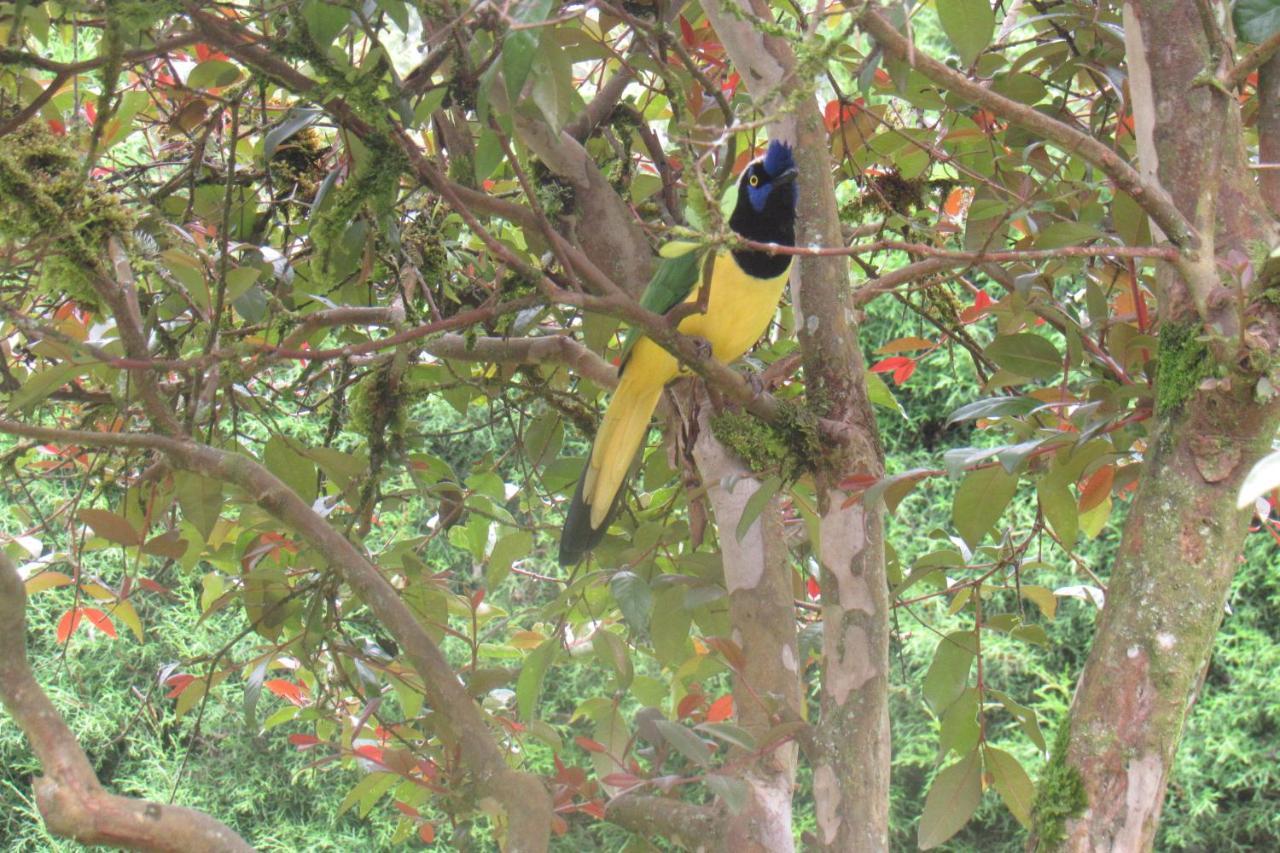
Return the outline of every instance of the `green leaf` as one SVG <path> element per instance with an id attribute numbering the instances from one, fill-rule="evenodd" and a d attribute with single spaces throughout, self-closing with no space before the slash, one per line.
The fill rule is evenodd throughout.
<path id="1" fill-rule="evenodd" d="M 1063 369 L 1063 359 L 1051 342 L 1041 336 L 1030 333 L 1020 333 L 998 337 L 985 349 L 985 354 L 1001 367 L 1021 376 L 1043 380 L 1060 376 Z"/>
<path id="2" fill-rule="evenodd" d="M 222 482 L 183 470 L 175 473 L 175 485 L 178 501 L 184 517 L 198 530 L 203 538 L 207 541 L 219 517 L 223 503 Z"/>
<path id="3" fill-rule="evenodd" d="M 1251 505 L 1268 491 L 1280 486 L 1280 451 L 1276 451 L 1264 457 L 1256 463 L 1242 482 L 1237 499 L 1237 507 L 1242 509 Z"/>
<path id="4" fill-rule="evenodd" d="M 624 691 L 629 687 L 634 676 L 634 671 L 627 644 L 613 632 L 600 628 L 593 633 L 592 646 L 597 659 L 613 670 L 615 678 L 614 690 L 619 692 Z"/>
<path id="5" fill-rule="evenodd" d="M 477 143 L 474 164 L 476 181 L 482 181 L 490 177 L 503 158 L 503 152 L 500 141 L 495 133 L 491 130 L 482 131 Z"/>
<path id="6" fill-rule="evenodd" d="M 981 767 L 976 749 L 959 761 L 943 769 L 935 778 L 928 793 L 918 832 L 918 842 L 920 849 L 925 850 L 934 848 L 951 838 L 969 821 L 981 799 Z"/>
<path id="7" fill-rule="evenodd" d="M 526 721 L 533 718 L 545 675 L 555 656 L 559 643 L 558 639 L 552 638 L 543 642 L 525 659 L 517 680 L 516 693 L 518 710 L 521 719 Z"/>
<path id="8" fill-rule="evenodd" d="M 241 74 L 239 67 L 225 60 L 219 59 L 207 59 L 195 67 L 190 73 L 185 84 L 192 89 L 198 89 L 221 88 L 230 85 L 238 80 Z"/>
<path id="9" fill-rule="evenodd" d="M 322 0 L 308 0 L 303 4 L 302 13 L 309 34 L 315 43 L 321 47 L 326 48 L 330 46 L 339 33 L 351 18 L 351 10 L 343 5 Z"/>
<path id="10" fill-rule="evenodd" d="M 695 729 L 727 743 L 747 751 L 755 750 L 757 745 L 755 738 L 743 728 L 729 723 L 720 722 L 718 723 L 704 723 L 697 725 Z"/>
<path id="11" fill-rule="evenodd" d="M 288 486 L 296 495 L 307 503 L 311 503 L 315 500 L 317 492 L 316 464 L 297 450 L 293 441 L 277 434 L 268 440 L 263 451 L 263 461 L 268 470 Z"/>
<path id="12" fill-rule="evenodd" d="M 1242 39 L 1255 44 L 1260 44 L 1280 29 L 1280 3 L 1275 0 L 1237 0 L 1233 12 L 1234 25 L 1237 33 Z"/>
<path id="13" fill-rule="evenodd" d="M 658 661 L 673 668 L 685 659 L 685 651 L 692 620 L 691 614 L 684 606 L 685 588 L 681 585 L 670 585 L 656 591 L 653 596 L 653 606 L 649 626 L 649 633 Z"/>
<path id="14" fill-rule="evenodd" d="M 991 774 L 993 785 L 1009 810 L 1022 825 L 1029 829 L 1031 825 L 1031 807 L 1034 796 L 1034 785 L 1025 770 L 1013 755 L 1003 750 L 989 746 L 984 748 L 984 762 L 986 770 Z"/>
<path id="15" fill-rule="evenodd" d="M 1055 471 L 1042 477 L 1037 484 L 1037 496 L 1042 513 L 1054 532 L 1066 547 L 1071 547 L 1077 537 L 1079 520 L 1078 505 L 1062 476 Z"/>
<path id="16" fill-rule="evenodd" d="M 704 741 L 691 730 L 680 724 L 671 720 L 654 720 L 654 724 L 664 739 L 678 752 L 686 758 L 703 767 L 710 767 L 711 750 Z"/>
<path id="17" fill-rule="evenodd" d="M 544 27 L 534 27 L 526 29 L 510 29 L 504 39 L 502 53 L 502 69 L 508 96 L 513 104 L 517 101 L 532 68 Z M 521 0 L 511 9 L 510 16 L 514 24 L 538 24 L 546 19 L 552 7 L 552 0 Z"/>
<path id="18" fill-rule="evenodd" d="M 955 48 L 964 66 L 970 66 L 980 53 L 989 45 L 994 33 L 995 15 L 989 0 L 937 0 L 937 9 L 942 28 Z"/>
<path id="19" fill-rule="evenodd" d="M 744 779 L 713 773 L 707 775 L 705 781 L 712 792 L 723 800 L 729 812 L 736 815 L 742 812 L 746 805 L 749 791 Z"/>
<path id="20" fill-rule="evenodd" d="M 755 522 L 773 497 L 777 494 L 782 484 L 781 478 L 776 476 L 769 476 L 747 500 L 737 524 L 735 534 L 739 542 Z"/>
<path id="21" fill-rule="evenodd" d="M 947 420 L 948 424 L 977 419 L 1026 414 L 1040 404 L 1036 399 L 1019 396 L 1000 396 L 980 399 L 962 406 L 954 411 Z"/>
<path id="22" fill-rule="evenodd" d="M 951 704 L 941 716 L 939 742 L 939 760 L 952 750 L 960 755 L 966 754 L 977 746 L 980 733 L 979 715 L 979 694 L 977 688 L 965 688 L 959 698 Z"/>
<path id="23" fill-rule="evenodd" d="M 974 631 L 954 631 L 940 640 L 924 680 L 923 693 L 935 713 L 940 715 L 959 699 L 966 689 L 969 673 L 976 654 L 976 637 Z"/>
<path id="24" fill-rule="evenodd" d="M 1099 237 L 1100 233 L 1097 228 L 1086 223 L 1071 221 L 1065 221 L 1052 224 L 1040 231 L 1035 240 L 1035 246 L 1039 249 L 1051 249 L 1080 244 Z"/>
<path id="25" fill-rule="evenodd" d="M 493 547 L 485 574 L 486 588 L 491 591 L 497 588 L 509 574 L 513 563 L 517 560 L 529 555 L 533 544 L 533 536 L 529 531 L 519 530 L 500 537 Z"/>
<path id="26" fill-rule="evenodd" d="M 628 571 L 619 571 L 610 579 L 610 589 L 622 612 L 624 618 L 633 631 L 642 633 L 648 626 L 652 602 L 652 593 L 646 581 L 635 573 Z"/>
<path id="27" fill-rule="evenodd" d="M 43 400 L 66 384 L 72 379 L 86 370 L 88 366 L 71 363 L 61 363 L 31 375 L 24 381 L 21 387 L 14 391 L 8 402 L 7 410 L 11 413 L 16 413 Z"/>
<path id="28" fill-rule="evenodd" d="M 957 530 L 970 546 L 976 547 L 986 534 L 997 522 L 1016 491 L 1018 478 L 1007 473 L 1001 466 L 976 469 L 968 474 L 958 489 L 953 502 L 953 522 Z"/>
<path id="29" fill-rule="evenodd" d="M 905 410 L 893 394 L 891 390 L 879 374 L 867 370 L 863 373 L 868 393 L 868 399 L 874 405 L 896 412 L 905 419 L 908 417 Z"/>

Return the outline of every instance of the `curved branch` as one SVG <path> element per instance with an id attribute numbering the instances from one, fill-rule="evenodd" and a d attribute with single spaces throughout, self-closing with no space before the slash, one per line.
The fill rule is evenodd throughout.
<path id="1" fill-rule="evenodd" d="M 1163 186 L 1145 179 L 1115 151 L 1093 138 L 1032 108 L 982 86 L 916 49 L 878 9 L 869 5 L 859 20 L 860 25 L 890 55 L 905 62 L 940 87 L 1044 138 L 1068 153 L 1077 155 L 1099 168 L 1146 211 L 1174 244 L 1184 249 L 1198 247 L 1198 236 L 1193 226 L 1181 213 Z"/>
<path id="2" fill-rule="evenodd" d="M 89 446 L 156 450 L 164 454 L 175 467 L 240 487 L 261 508 L 299 535 L 337 571 L 399 644 L 423 683 L 424 695 L 439 718 L 440 735 L 456 745 L 478 788 L 501 804 L 508 818 L 510 850 L 541 852 L 546 849 L 550 830 L 550 799 L 538 778 L 510 768 L 478 705 L 473 701 L 447 659 L 376 565 L 277 477 L 254 460 L 241 455 L 171 437 L 136 433 L 104 433 L 44 428 L 0 418 L 0 432 Z"/>
<path id="3" fill-rule="evenodd" d="M 26 656 L 25 593 L 23 582 L 11 560 L 0 550 L 0 654 L 0 698 L 32 746 L 45 774 L 34 781 L 37 806 L 50 832 L 91 845 L 127 846 L 136 850 L 177 852 L 189 850 L 252 851 L 252 847 L 230 828 L 205 813 L 187 808 L 114 795 L 104 791 L 89 761 L 66 722 L 34 678 Z"/>

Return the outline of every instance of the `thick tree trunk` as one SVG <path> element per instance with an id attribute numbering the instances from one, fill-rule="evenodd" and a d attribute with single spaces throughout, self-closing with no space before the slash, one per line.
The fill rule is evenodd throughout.
<path id="1" fill-rule="evenodd" d="M 1042 847 L 1086 851 L 1135 851 L 1150 849 L 1186 713 L 1194 700 L 1222 616 L 1249 515 L 1234 508 L 1240 481 L 1276 432 L 1275 409 L 1261 410 L 1248 390 L 1233 394 L 1199 393 L 1165 420 L 1153 442 L 1112 573 L 1099 628 L 1071 708 L 1066 753 L 1054 755 L 1054 790 L 1041 789 L 1037 829 Z M 1065 824 L 1055 825 L 1054 815 L 1066 816 Z"/>
<path id="2" fill-rule="evenodd" d="M 744 464 L 713 438 L 704 406 L 694 455 L 714 512 L 721 550 L 733 632 L 731 639 L 743 650 L 741 669 L 735 673 L 734 700 L 738 723 L 764 746 L 764 736 L 781 721 L 801 719 L 803 707 L 791 568 L 782 526 L 778 497 L 773 498 L 739 540 L 736 531 L 750 498 L 761 486 Z M 796 746 L 792 742 L 758 755 L 747 764 L 741 778 L 748 784 L 749 795 L 746 807 L 729 820 L 723 849 L 737 853 L 786 853 L 794 849 L 792 822 L 792 798 L 796 767 Z"/>
<path id="3" fill-rule="evenodd" d="M 1234 508 L 1240 481 L 1268 449 L 1278 421 L 1277 405 L 1255 393 L 1260 368 L 1280 342 L 1274 307 L 1249 290 L 1250 281 L 1233 281 L 1220 259 L 1254 257 L 1275 243 L 1274 227 L 1245 164 L 1237 102 L 1202 78 L 1220 73 L 1226 61 L 1210 28 L 1220 4 L 1173 3 L 1152 1 L 1125 3 L 1125 30 L 1130 86 L 1142 172 L 1157 177 L 1200 233 L 1180 264 L 1159 271 L 1160 329 L 1156 411 L 1142 474 L 1111 575 L 1103 614 L 1067 720 L 1038 795 L 1031 848 L 1082 851 L 1139 851 L 1151 848 L 1182 727 L 1206 667 L 1247 528 L 1248 513 Z"/>

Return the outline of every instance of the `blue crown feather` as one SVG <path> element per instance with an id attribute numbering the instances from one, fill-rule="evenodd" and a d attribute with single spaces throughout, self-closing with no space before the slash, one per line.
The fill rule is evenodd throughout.
<path id="1" fill-rule="evenodd" d="M 789 143 L 775 140 L 770 143 L 763 160 L 763 168 L 772 177 L 777 176 L 789 169 L 795 167 L 792 149 Z"/>

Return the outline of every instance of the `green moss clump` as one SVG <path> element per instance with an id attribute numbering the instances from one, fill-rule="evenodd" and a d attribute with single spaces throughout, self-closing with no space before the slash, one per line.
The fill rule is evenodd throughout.
<path id="1" fill-rule="evenodd" d="M 1087 796 L 1082 778 L 1078 770 L 1067 762 L 1066 755 L 1070 738 L 1070 726 L 1066 720 L 1059 725 L 1050 759 L 1040 779 L 1032 806 L 1033 834 L 1041 846 L 1051 848 L 1064 842 L 1066 821 L 1082 814 L 1087 806 Z"/>
<path id="2" fill-rule="evenodd" d="M 389 214 L 397 201 L 401 175 L 406 165 L 403 153 L 389 144 L 369 145 L 366 156 L 357 158 L 350 174 L 341 186 L 334 190 L 330 199 L 312 221 L 310 235 L 319 257 L 319 267 L 327 277 L 339 278 L 336 267 L 337 251 L 347 230 L 366 208 L 375 222 Z"/>
<path id="3" fill-rule="evenodd" d="M 404 446 L 406 403 L 410 396 L 404 387 L 397 388 L 394 359 L 388 359 L 385 363 L 367 373 L 354 386 L 348 398 L 349 428 L 367 437 L 372 459 L 384 460 L 388 450 L 401 451 Z"/>
<path id="4" fill-rule="evenodd" d="M 1160 330 L 1156 378 L 1155 383 L 1157 414 L 1163 414 L 1181 407 L 1195 392 L 1201 380 L 1212 372 L 1212 362 L 1204 342 L 1200 340 L 1197 327 L 1193 324 L 1166 324 Z"/>
<path id="5" fill-rule="evenodd" d="M 136 220 L 121 200 L 96 181 L 82 177 L 81 158 L 66 139 L 55 135 L 40 121 L 26 123 L 0 141 L 0 240 L 22 243 L 38 239 L 47 244 L 37 288 L 46 293 L 69 296 L 89 308 L 100 308 L 98 296 L 92 285 L 91 276 L 112 277 L 103 260 L 106 238 L 132 232 Z"/>
<path id="6" fill-rule="evenodd" d="M 768 424 L 745 412 L 725 411 L 711 418 L 712 431 L 718 440 L 746 462 L 754 472 L 777 471 L 786 479 L 794 479 L 805 471 L 812 469 L 823 454 L 816 419 L 805 407 L 791 403 L 783 403 L 780 412 L 780 423 Z"/>

